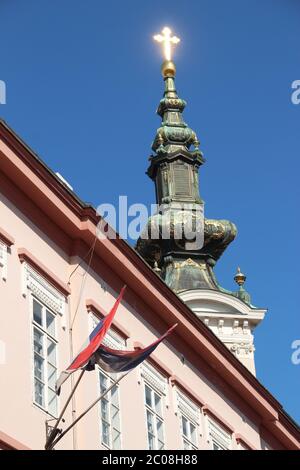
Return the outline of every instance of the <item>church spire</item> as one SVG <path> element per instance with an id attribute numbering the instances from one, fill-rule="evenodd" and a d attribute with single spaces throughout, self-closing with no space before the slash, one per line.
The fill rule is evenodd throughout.
<path id="1" fill-rule="evenodd" d="M 164 61 L 162 67 L 162 72 L 164 83 L 164 93 L 157 110 L 161 123 L 155 134 L 147 175 L 155 182 L 157 210 L 149 219 L 137 243 L 136 248 L 138 252 L 152 268 L 155 273 L 171 288 L 241 361 L 251 372 L 255 374 L 253 336 L 252 332 L 264 316 L 264 310 L 253 307 L 249 293 L 244 288 L 246 277 L 239 269 L 234 278 L 239 287 L 236 291 L 227 290 L 220 286 L 214 274 L 214 267 L 230 243 L 234 240 L 237 231 L 235 225 L 230 221 L 204 218 L 204 203 L 200 196 L 198 174 L 204 160 L 195 131 L 184 122 L 183 113 L 186 103 L 177 93 L 175 82 L 176 69 L 172 57 L 172 48 L 179 38 L 174 37 L 169 29 L 164 29 L 162 34 L 155 37 L 164 47 Z M 212 181 L 216 193 L 223 197 L 217 185 Z"/>
<path id="2" fill-rule="evenodd" d="M 157 110 L 162 122 L 156 133 L 152 146 L 153 154 L 149 159 L 150 163 L 147 174 L 154 181 L 156 189 L 156 201 L 159 208 L 157 213 L 150 218 L 144 232 L 137 243 L 137 250 L 175 292 L 204 288 L 221 290 L 213 273 L 213 267 L 228 245 L 234 238 L 236 234 L 236 227 L 230 221 L 204 219 L 203 212 L 203 203 L 199 191 L 198 172 L 200 167 L 204 162 L 203 154 L 199 149 L 199 141 L 195 132 L 184 122 L 183 115 L 186 102 L 178 96 L 175 84 L 176 67 L 172 59 L 172 47 L 179 42 L 179 38 L 172 36 L 170 28 L 164 28 L 162 34 L 154 36 L 155 41 L 162 42 L 165 60 L 162 65 L 162 72 L 164 83 L 164 93 Z M 186 236 L 187 217 L 192 225 L 196 238 L 201 230 L 202 237 L 201 246 Z M 176 231 L 178 227 L 183 229 L 181 238 L 176 237 Z M 162 236 L 166 231 L 169 227 L 169 237 Z M 157 229 L 154 237 L 153 226 Z"/>
<path id="3" fill-rule="evenodd" d="M 165 27 L 160 34 L 154 36 L 155 40 L 163 44 L 164 60 L 161 70 L 165 85 L 164 97 L 160 102 L 156 113 L 162 118 L 162 127 L 158 129 L 157 134 L 152 146 L 152 150 L 156 152 L 162 151 L 165 143 L 166 145 L 166 151 L 176 150 L 176 146 L 185 146 L 187 150 L 193 143 L 198 151 L 199 143 L 195 133 L 183 121 L 182 113 L 187 103 L 178 97 L 175 85 L 176 68 L 172 58 L 172 45 L 178 44 L 181 40 L 177 37 L 172 35 L 170 28 Z M 179 131 L 176 133 L 175 127 Z"/>
<path id="4" fill-rule="evenodd" d="M 163 98 L 161 99 L 156 113 L 162 118 L 162 122 L 161 126 L 158 130 L 154 141 L 152 145 L 152 150 L 158 153 L 162 153 L 163 149 L 167 152 L 177 151 L 180 147 L 187 151 L 188 151 L 192 145 L 195 149 L 191 153 L 194 157 L 199 156 L 199 164 L 204 162 L 202 153 L 199 150 L 199 142 L 195 132 L 184 122 L 182 114 L 187 103 L 182 99 L 178 97 L 175 84 L 175 77 L 176 71 L 175 64 L 171 61 L 164 61 L 162 65 L 162 73 L 165 84 L 165 89 Z"/>
<path id="5" fill-rule="evenodd" d="M 195 132 L 184 122 L 182 114 L 187 103 L 177 95 L 175 83 L 176 67 L 171 58 L 172 45 L 177 44 L 180 40 L 176 36 L 172 36 L 172 32 L 169 28 L 165 27 L 160 34 L 153 36 L 155 40 L 163 44 L 164 57 L 165 59 L 161 68 L 165 86 L 164 94 L 157 109 L 157 113 L 162 119 L 161 125 L 157 130 L 154 140 L 152 144 L 152 150 L 156 153 L 149 158 L 151 163 L 147 172 L 149 176 L 156 183 L 157 199 L 157 204 L 171 203 L 172 201 L 201 203 L 198 184 L 198 167 L 204 163 L 203 153 L 198 149 L 200 144 Z M 172 161 L 177 163 L 170 166 L 174 171 L 169 173 L 169 179 L 166 178 L 166 163 Z"/>

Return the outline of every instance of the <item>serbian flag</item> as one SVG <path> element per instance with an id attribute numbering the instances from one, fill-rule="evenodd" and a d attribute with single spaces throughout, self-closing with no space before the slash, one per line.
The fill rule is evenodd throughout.
<path id="1" fill-rule="evenodd" d="M 77 370 L 86 366 L 89 362 L 93 355 L 97 350 L 101 344 L 112 322 L 118 307 L 123 297 L 126 286 L 124 286 L 121 291 L 116 301 L 109 314 L 104 317 L 97 325 L 90 335 L 87 342 L 87 346 L 83 348 L 77 356 L 72 362 L 66 370 L 61 373 L 56 383 L 56 392 L 59 396 L 60 392 L 61 386 L 70 375 Z"/>
<path id="2" fill-rule="evenodd" d="M 131 351 L 114 350 L 103 345 L 101 345 L 94 354 L 94 357 L 90 364 L 91 366 L 97 364 L 104 370 L 110 373 L 126 372 L 134 368 L 146 359 L 169 334 L 173 331 L 177 324 L 175 324 L 162 336 L 151 344 L 145 348 L 139 350 Z"/>

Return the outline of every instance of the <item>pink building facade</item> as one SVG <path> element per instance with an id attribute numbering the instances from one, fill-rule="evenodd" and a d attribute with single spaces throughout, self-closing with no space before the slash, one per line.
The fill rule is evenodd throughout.
<path id="1" fill-rule="evenodd" d="M 82 203 L 40 159 L 1 120 L 0 125 L 0 285 L 1 310 L 0 321 L 0 372 L 1 390 L 0 413 L 0 449 L 44 449 L 46 437 L 46 421 L 52 426 L 71 389 L 75 377 L 64 384 L 60 397 L 56 397 L 54 387 L 57 376 L 69 363 L 89 334 L 95 322 L 110 310 L 122 286 L 126 283 L 127 289 L 106 342 L 114 347 L 132 349 L 151 343 L 172 325 L 178 323 L 176 330 L 156 351 L 149 360 L 134 370 L 57 445 L 57 449 L 232 449 L 300 449 L 299 429 L 276 400 L 178 295 L 173 292 L 131 247 L 122 239 L 97 239 L 96 229 L 99 218 L 93 208 Z M 64 429 L 88 406 L 112 380 L 98 368 L 86 373 L 65 416 Z M 90 269 L 87 265 L 92 246 L 94 249 Z"/>

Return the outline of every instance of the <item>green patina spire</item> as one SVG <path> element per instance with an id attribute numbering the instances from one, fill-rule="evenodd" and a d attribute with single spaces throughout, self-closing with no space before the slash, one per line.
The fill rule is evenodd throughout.
<path id="1" fill-rule="evenodd" d="M 161 127 L 157 131 L 156 136 L 152 145 L 152 150 L 158 154 L 171 153 L 181 149 L 188 151 L 192 145 L 195 149 L 189 153 L 195 157 L 199 157 L 199 164 L 203 163 L 203 156 L 199 149 L 199 145 L 200 145 L 195 132 L 183 121 L 182 113 L 187 103 L 182 99 L 178 97 L 175 85 L 175 65 L 169 61 L 163 63 L 162 71 L 165 83 L 165 89 L 164 96 L 160 101 L 157 111 L 157 113 L 162 119 Z"/>
<path id="2" fill-rule="evenodd" d="M 157 110 L 157 114 L 162 118 L 161 126 L 157 130 L 152 146 L 153 154 L 149 157 L 150 163 L 147 174 L 154 181 L 156 189 L 156 201 L 159 207 L 158 212 L 148 219 L 148 223 L 137 243 L 136 249 L 173 290 L 177 292 L 196 289 L 212 289 L 224 291 L 217 281 L 214 274 L 213 269 L 217 261 L 236 235 L 236 227 L 232 222 L 225 220 L 219 220 L 207 219 L 203 217 L 203 202 L 200 196 L 198 176 L 199 168 L 205 162 L 202 152 L 198 149 L 200 144 L 196 134 L 184 121 L 182 114 L 187 103 L 178 96 L 175 84 L 176 68 L 170 57 L 170 50 L 167 48 L 166 59 L 162 66 L 162 73 L 164 81 L 164 93 Z M 185 217 L 188 213 L 195 227 L 200 227 L 203 235 L 203 242 L 201 246 L 197 246 L 184 236 L 180 239 L 176 238 L 176 228 L 185 224 Z M 180 40 L 171 37 L 171 32 L 168 28 L 165 36 L 158 35 L 154 37 L 160 42 L 164 42 L 166 35 L 168 48 L 173 40 Z M 166 227 L 171 227 L 170 235 L 167 239 L 162 236 Z M 245 301 L 250 300 L 242 293 L 235 295 Z M 153 236 L 153 226 L 157 229 L 155 233 L 159 235 Z"/>
<path id="3" fill-rule="evenodd" d="M 198 176 L 198 169 L 204 162 L 203 154 L 199 149 L 199 142 L 195 132 L 184 122 L 182 114 L 186 104 L 184 100 L 178 97 L 175 85 L 175 75 L 176 71 L 174 63 L 170 61 L 165 61 L 162 66 L 162 72 L 165 84 L 165 89 L 163 98 L 161 99 L 156 113 L 162 118 L 161 126 L 158 128 L 152 145 L 152 149 L 155 153 L 150 158 L 150 164 L 147 173 L 152 180 L 156 183 L 157 195 L 157 202 L 160 204 L 175 201 L 184 203 L 187 202 L 202 203 L 199 193 Z M 168 168 L 172 170 L 167 176 L 167 163 L 171 164 Z"/>

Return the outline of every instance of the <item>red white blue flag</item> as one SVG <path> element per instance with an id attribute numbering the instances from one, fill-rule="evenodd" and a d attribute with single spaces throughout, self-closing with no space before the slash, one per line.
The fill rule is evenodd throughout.
<path id="1" fill-rule="evenodd" d="M 145 348 L 133 351 L 114 350 L 103 345 L 100 346 L 94 354 L 93 362 L 97 364 L 104 370 L 111 373 L 125 372 L 131 370 L 137 366 L 146 359 L 169 334 L 173 331 L 177 324 L 175 324 L 162 336 L 158 339 Z"/>
<path id="2" fill-rule="evenodd" d="M 126 286 L 124 286 L 121 291 L 113 307 L 108 315 L 107 315 L 101 320 L 99 322 L 88 338 L 87 344 L 76 357 L 69 366 L 66 370 L 61 373 L 56 383 L 56 391 L 59 395 L 61 386 L 70 375 L 77 370 L 86 366 L 89 362 L 101 344 L 107 332 L 110 327 L 118 307 L 123 297 Z"/>

